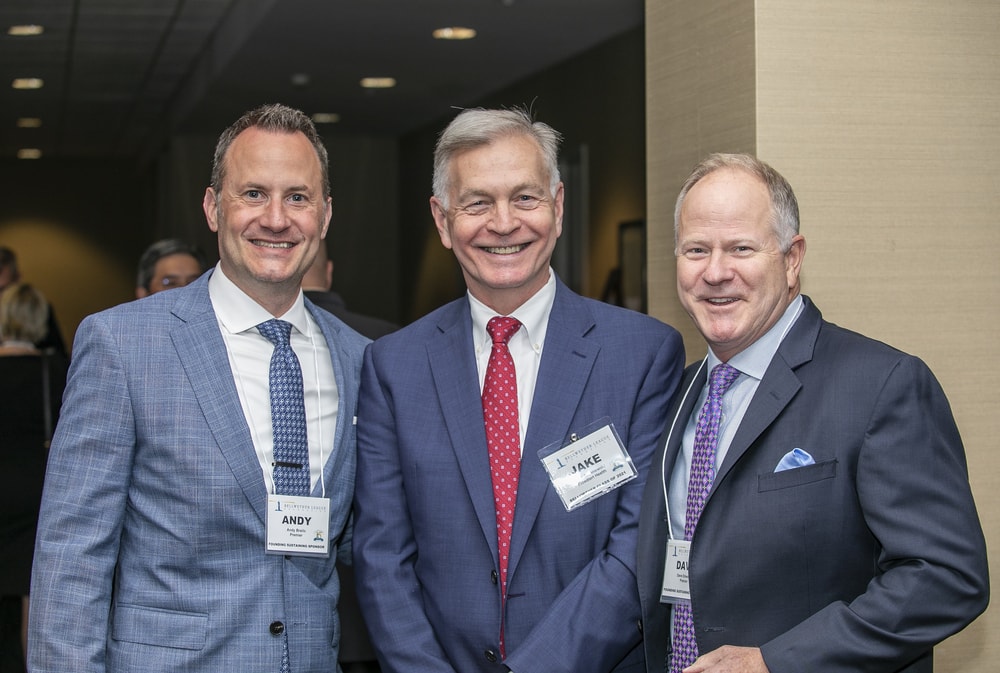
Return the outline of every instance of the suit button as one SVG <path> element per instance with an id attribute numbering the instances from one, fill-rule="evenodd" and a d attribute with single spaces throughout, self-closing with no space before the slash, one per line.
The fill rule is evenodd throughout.
<path id="1" fill-rule="evenodd" d="M 495 663 L 498 659 L 497 654 L 493 650 L 487 649 L 484 653 L 485 658 L 491 663 Z"/>
<path id="2" fill-rule="evenodd" d="M 285 627 L 283 623 L 279 621 L 275 621 L 270 624 L 269 629 L 270 633 L 276 636 L 281 635 L 284 631 Z"/>
<path id="3" fill-rule="evenodd" d="M 495 585 L 498 583 L 498 574 L 496 570 L 492 570 L 490 578 L 492 583 Z"/>

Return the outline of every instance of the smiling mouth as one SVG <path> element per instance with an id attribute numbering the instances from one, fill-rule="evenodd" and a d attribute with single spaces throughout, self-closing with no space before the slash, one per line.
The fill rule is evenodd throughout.
<path id="1" fill-rule="evenodd" d="M 272 242 L 256 239 L 252 241 L 255 246 L 276 249 L 287 249 L 293 247 L 294 244 L 290 242 Z"/>
<path id="2" fill-rule="evenodd" d="M 738 301 L 734 298 L 707 298 L 706 301 L 710 304 L 716 306 L 723 306 Z"/>
<path id="3" fill-rule="evenodd" d="M 519 245 L 513 245 L 501 247 L 487 247 L 481 248 L 487 253 L 500 255 L 510 255 L 519 252 L 527 247 L 527 244 L 521 244 Z"/>

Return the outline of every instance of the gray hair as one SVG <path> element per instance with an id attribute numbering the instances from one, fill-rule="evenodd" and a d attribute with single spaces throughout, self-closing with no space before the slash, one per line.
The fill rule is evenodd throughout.
<path id="1" fill-rule="evenodd" d="M 207 266 L 206 257 L 198 247 L 177 239 L 163 239 L 153 243 L 144 251 L 139 260 L 137 273 L 136 286 L 151 291 L 150 284 L 155 273 L 155 265 L 161 258 L 176 254 L 186 254 L 194 258 L 203 272 Z"/>
<path id="2" fill-rule="evenodd" d="M 267 104 L 247 112 L 223 132 L 217 142 L 212 165 L 211 186 L 217 197 L 220 192 L 225 175 L 225 156 L 232 143 L 240 133 L 250 128 L 258 128 L 267 132 L 303 133 L 313 146 L 319 161 L 322 174 L 323 196 L 330 196 L 328 153 L 311 119 L 301 111 L 279 104 Z"/>
<path id="3" fill-rule="evenodd" d="M 715 153 L 708 156 L 695 167 L 685 182 L 677 198 L 674 215 L 674 233 L 675 251 L 677 246 L 680 215 L 685 198 L 692 187 L 703 178 L 716 171 L 723 169 L 732 169 L 745 171 L 763 182 L 769 193 L 771 208 L 771 225 L 782 252 L 789 252 L 794 236 L 799 233 L 799 212 L 797 200 L 791 186 L 786 179 L 768 164 L 748 154 L 735 154 Z"/>
<path id="4" fill-rule="evenodd" d="M 558 164 L 558 149 L 563 136 L 547 124 L 533 120 L 529 112 L 519 107 L 509 109 L 467 109 L 458 114 L 440 135 L 435 150 L 432 188 L 434 194 L 447 209 L 450 186 L 450 163 L 457 153 L 487 145 L 501 138 L 520 135 L 534 139 L 541 151 L 545 168 L 550 180 L 550 193 L 554 195 L 560 180 Z"/>

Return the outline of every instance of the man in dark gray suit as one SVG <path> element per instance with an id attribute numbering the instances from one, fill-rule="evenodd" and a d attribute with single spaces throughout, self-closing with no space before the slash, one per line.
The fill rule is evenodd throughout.
<path id="1" fill-rule="evenodd" d="M 827 322 L 809 298 L 800 294 L 799 275 L 805 250 L 794 193 L 788 183 L 769 166 L 747 155 L 712 155 L 695 169 L 678 196 L 675 225 L 679 299 L 710 346 L 706 359 L 688 368 L 667 416 L 668 426 L 646 484 L 640 527 L 638 574 L 648 672 L 792 672 L 932 671 L 932 646 L 966 626 L 987 607 L 988 585 L 985 542 L 969 486 L 964 449 L 944 393 L 927 366 L 915 357 Z M 715 404 L 706 404 L 708 372 L 733 367 L 730 387 Z M 696 486 L 706 472 L 707 493 Z"/>

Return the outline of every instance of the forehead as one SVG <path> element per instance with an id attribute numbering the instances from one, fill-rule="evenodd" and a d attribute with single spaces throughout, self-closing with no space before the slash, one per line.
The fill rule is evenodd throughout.
<path id="1" fill-rule="evenodd" d="M 164 256 L 157 260 L 154 269 L 156 273 L 167 273 L 178 270 L 188 270 L 194 268 L 199 268 L 198 261 L 192 256 L 186 253 L 180 252 Z"/>
<path id="2" fill-rule="evenodd" d="M 743 170 L 724 168 L 709 174 L 692 186 L 683 202 L 680 215 L 681 228 L 710 226 L 732 228 L 765 225 L 769 225 L 771 209 L 770 198 L 766 185 L 755 176 Z"/>
<path id="3" fill-rule="evenodd" d="M 463 191 L 484 189 L 488 187 L 515 186 L 522 186 L 526 184 L 545 184 L 548 178 L 541 149 L 536 141 L 528 136 L 518 134 L 498 138 L 489 143 L 461 151 L 454 156 L 450 165 L 450 173 L 453 191 Z"/>
<path id="4" fill-rule="evenodd" d="M 291 178 L 298 179 L 305 173 L 319 177 L 321 170 L 320 163 L 314 147 L 307 137 L 301 132 L 268 131 L 252 126 L 238 134 L 231 144 L 225 156 L 226 173 L 235 179 L 257 179 L 255 175 L 287 175 Z"/>

